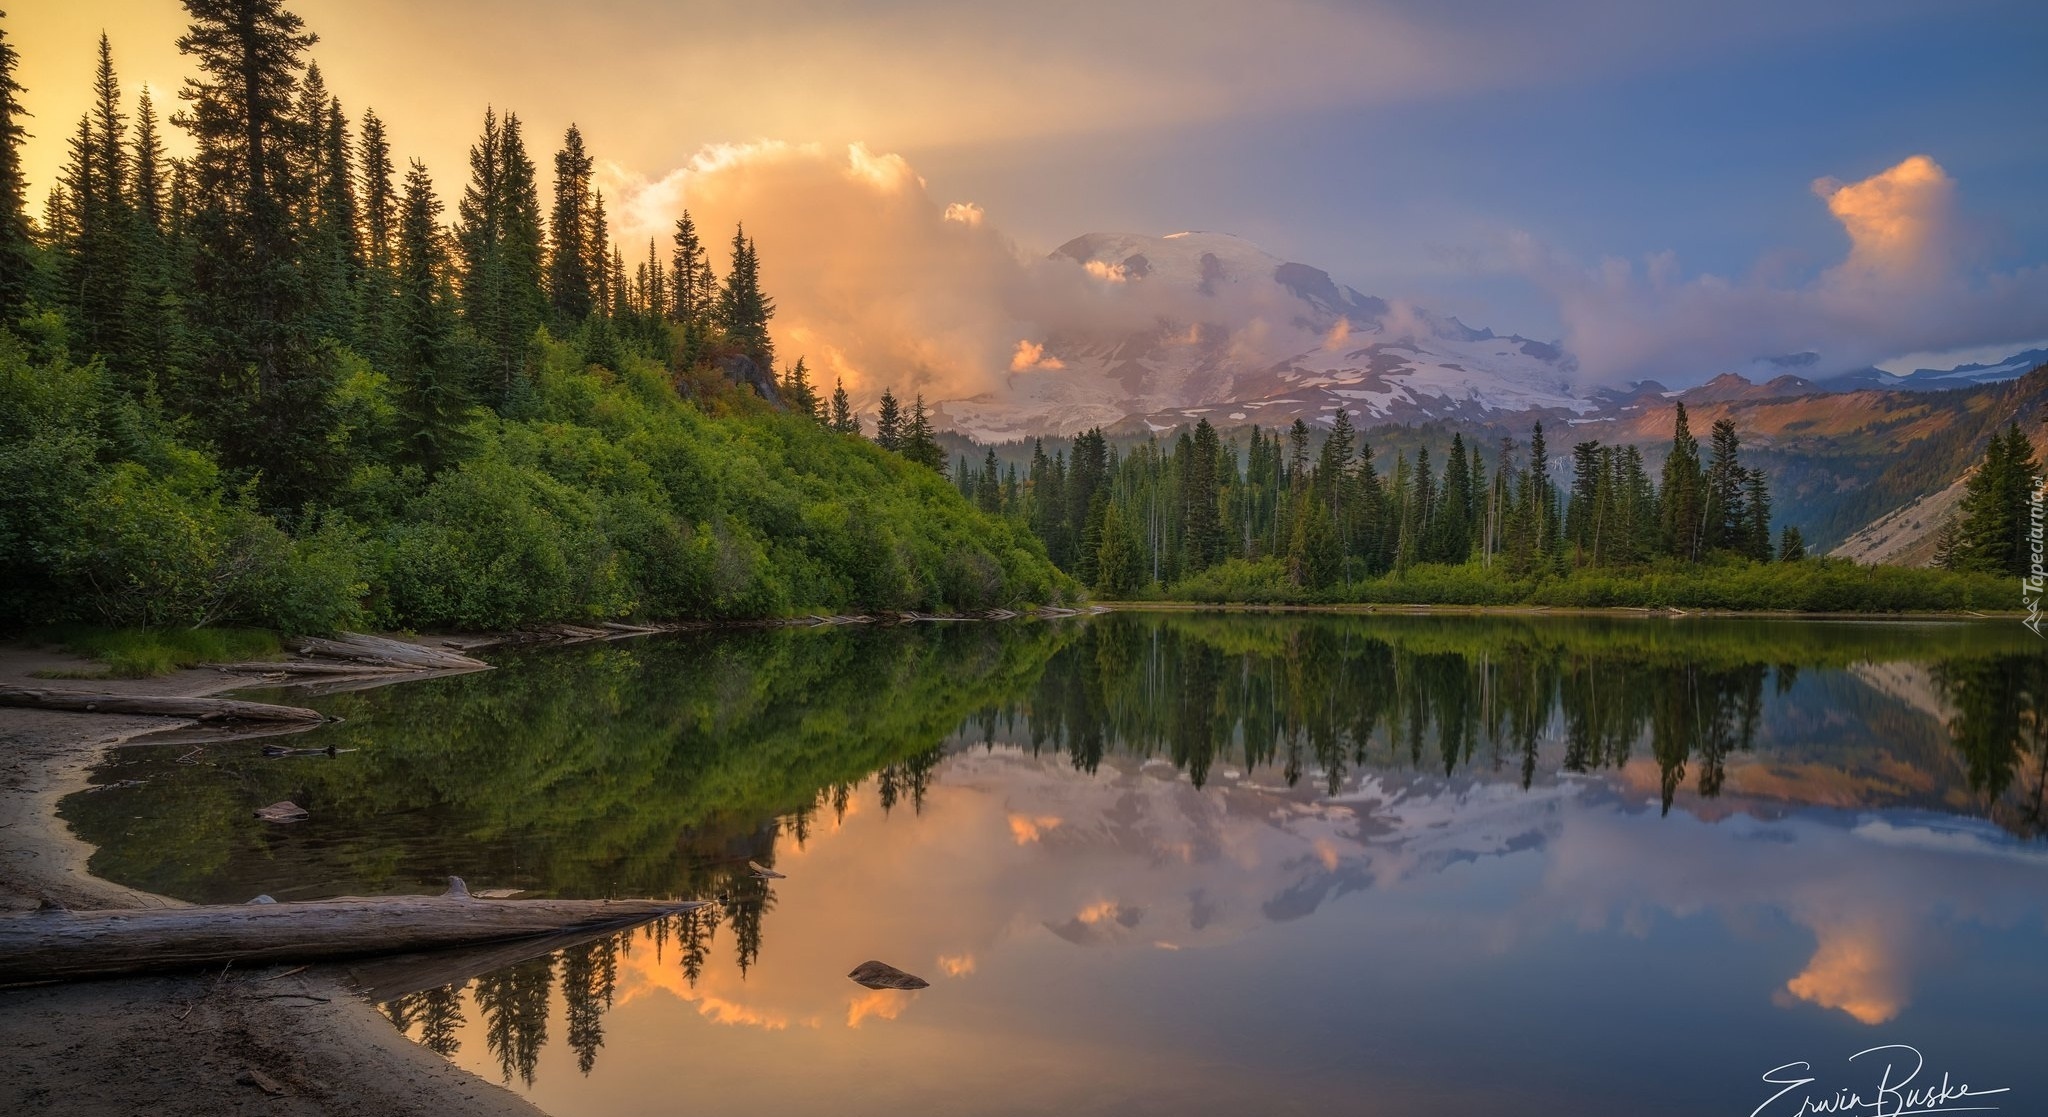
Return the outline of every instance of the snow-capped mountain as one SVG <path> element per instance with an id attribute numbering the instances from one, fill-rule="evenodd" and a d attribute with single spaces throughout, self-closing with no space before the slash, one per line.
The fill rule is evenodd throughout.
<path id="1" fill-rule="evenodd" d="M 1160 236 L 1090 233 L 1059 247 L 1050 261 L 1082 269 L 1097 282 L 1100 304 L 1020 351 L 1003 388 L 971 399 L 944 401 L 941 421 L 982 441 L 1074 432 L 1093 426 L 1169 428 L 1205 416 L 1222 425 L 1290 423 L 1297 415 L 1326 422 L 1340 404 L 1367 422 L 1482 417 L 1534 410 L 1591 411 L 1599 404 L 1573 390 L 1574 360 L 1556 345 L 1490 331 L 1362 294 L 1316 268 L 1279 259 L 1234 235 L 1192 232 Z"/>

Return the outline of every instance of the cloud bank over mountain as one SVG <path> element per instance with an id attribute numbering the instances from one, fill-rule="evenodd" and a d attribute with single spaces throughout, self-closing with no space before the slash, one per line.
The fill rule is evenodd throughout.
<path id="1" fill-rule="evenodd" d="M 1675 255 L 1652 255 L 1640 265 L 1611 257 L 1589 267 L 1530 237 L 1519 236 L 1509 244 L 1510 265 L 1555 298 L 1566 326 L 1565 342 L 1590 378 L 1607 381 L 1653 377 L 1679 383 L 1782 354 L 1813 352 L 1821 357 L 1813 371 L 1823 373 L 1865 366 L 1907 353 L 2026 343 L 2048 336 L 2048 265 L 1992 274 L 1975 269 L 1957 202 L 1957 184 L 1932 157 L 1917 154 L 1858 183 L 1819 179 L 1812 187 L 1849 238 L 1848 256 L 1805 284 L 1789 285 L 1763 278 L 1731 279 L 1709 274 L 1686 278 Z"/>

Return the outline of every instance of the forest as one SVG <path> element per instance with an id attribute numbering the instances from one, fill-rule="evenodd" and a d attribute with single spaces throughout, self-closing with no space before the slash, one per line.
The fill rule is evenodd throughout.
<path id="1" fill-rule="evenodd" d="M 594 157 L 572 125 L 552 158 L 552 202 L 543 213 L 536 162 L 517 113 L 485 108 L 462 190 L 450 200 L 419 161 L 399 169 L 376 112 L 349 113 L 310 57 L 318 38 L 275 0 L 188 0 L 189 30 L 176 44 L 195 69 L 172 107 L 124 97 L 112 41 L 101 36 L 92 109 L 69 132 L 66 171 L 30 220 L 20 153 L 28 136 L 14 44 L 0 27 L 0 625 L 186 626 L 244 624 L 304 633 L 351 626 L 481 628 L 544 621 L 761 617 L 816 610 L 968 610 L 1062 600 L 1073 590 L 1028 532 L 977 511 L 933 471 L 785 406 L 781 385 L 804 385 L 803 360 L 778 366 L 754 242 L 735 228 L 721 268 L 688 213 L 629 270 L 592 183 Z M 165 129 L 183 129 L 194 154 L 168 157 Z"/>
<path id="2" fill-rule="evenodd" d="M 1384 466 L 1341 408 L 1321 435 L 1299 418 L 1285 433 L 1252 426 L 1227 438 L 1205 419 L 1165 440 L 1151 437 L 1121 452 L 1096 428 L 1048 457 L 1040 440 L 1025 471 L 1002 466 L 992 448 L 979 465 L 960 457 L 951 471 L 956 487 L 986 512 L 1028 527 L 1062 569 L 1106 598 L 1258 603 L 1343 603 L 1679 607 L 1835 612 L 2016 608 L 2031 552 L 2025 509 L 2042 472 L 2017 426 L 1992 437 L 1962 510 L 1946 528 L 1941 570 L 1876 567 L 1810 555 L 1797 526 L 1772 531 L 1774 498 L 1764 470 L 1743 464 L 1741 435 L 1730 420 L 1716 420 L 1703 448 L 1679 402 L 1669 452 L 1654 479 L 1640 447 L 1581 440 L 1559 461 L 1538 422 L 1525 446 L 1503 437 L 1490 458 L 1454 431 L 1437 469 L 1427 443 Z"/>

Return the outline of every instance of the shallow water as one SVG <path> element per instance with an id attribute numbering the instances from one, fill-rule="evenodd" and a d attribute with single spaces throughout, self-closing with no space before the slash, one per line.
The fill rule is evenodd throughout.
<path id="1" fill-rule="evenodd" d="M 2010 1091 L 1945 1102 L 2039 1113 L 2048 1097 L 2048 843 L 2043 840 L 2048 654 L 2019 624 L 1115 614 L 1086 620 L 686 635 L 506 655 L 499 670 L 309 700 L 347 721 L 287 739 L 337 756 L 264 759 L 261 741 L 124 748 L 64 810 L 106 877 L 198 901 L 434 891 L 446 875 L 531 894 L 716 896 L 719 908 L 392 999 L 384 1009 L 410 1035 L 562 1116 L 692 1112 L 1201 1114 L 1780 1113 L 1854 1089 L 1867 1102 L 1924 1058 L 1916 1084 Z M 929 978 L 923 992 L 870 992 L 843 975 L 871 957 Z M 254 821 L 251 808 L 288 797 L 313 813 L 292 827 Z M 787 876 L 754 878 L 749 859 Z"/>

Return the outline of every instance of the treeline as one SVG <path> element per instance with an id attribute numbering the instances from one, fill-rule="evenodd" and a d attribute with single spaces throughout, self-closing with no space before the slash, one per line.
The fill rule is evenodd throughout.
<path id="1" fill-rule="evenodd" d="M 1946 569 L 2008 575 L 2023 578 L 2039 573 L 2042 553 L 2043 513 L 2042 469 L 2036 461 L 2033 447 L 2015 423 L 2003 434 L 1994 434 L 1979 465 L 1969 476 L 1960 508 L 1943 522 L 1937 541 L 1936 564 Z"/>
<path id="2" fill-rule="evenodd" d="M 379 116 L 349 114 L 307 55 L 317 38 L 275 0 L 186 0 L 192 24 L 177 45 L 196 65 L 168 122 L 189 134 L 193 155 L 167 157 L 160 110 L 145 90 L 129 113 L 105 35 L 93 77 L 94 105 L 70 133 L 68 162 L 37 223 L 27 219 L 19 153 L 25 138 L 12 46 L 0 32 L 0 477 L 0 623 L 80 618 L 147 624 L 241 620 L 302 629 L 351 623 L 493 625 L 575 617 L 756 615 L 802 608 L 959 608 L 1048 599 L 1063 586 L 1025 533 L 982 520 L 936 478 L 906 468 L 819 423 L 801 361 L 778 372 L 754 242 L 736 227 L 723 277 L 690 214 L 632 265 L 610 237 L 592 156 L 573 124 L 552 159 L 552 203 L 543 214 L 535 162 L 518 114 L 486 111 L 453 212 L 421 162 L 398 171 Z M 795 418 L 775 410 L 793 390 Z"/>
<path id="3" fill-rule="evenodd" d="M 1540 422 L 1525 447 L 1502 438 L 1489 465 L 1479 446 L 1454 433 L 1438 467 L 1426 445 L 1384 467 L 1341 408 L 1319 445 L 1302 419 L 1284 433 L 1251 427 L 1246 445 L 1224 438 L 1205 418 L 1167 445 L 1150 439 L 1121 456 L 1098 428 L 1076 438 L 1071 458 L 1036 445 L 1027 474 L 1001 471 L 992 451 L 979 467 L 958 463 L 954 483 L 986 511 L 1005 513 L 1029 525 L 1058 565 L 1104 593 L 1121 594 L 1178 583 L 1229 562 L 1278 559 L 1292 585 L 1312 591 L 1423 566 L 1475 564 L 1511 579 L 1669 561 L 1696 563 L 1723 556 L 1762 562 L 1803 559 L 1805 546 L 1796 527 L 1772 536 L 1772 495 L 1763 471 L 1742 464 L 1740 437 L 1727 419 L 1715 423 L 1704 456 L 1681 403 L 1677 409 L 1672 447 L 1657 480 L 1650 476 L 1639 448 L 1586 441 L 1571 447 L 1567 488 L 1553 481 L 1554 461 Z"/>

